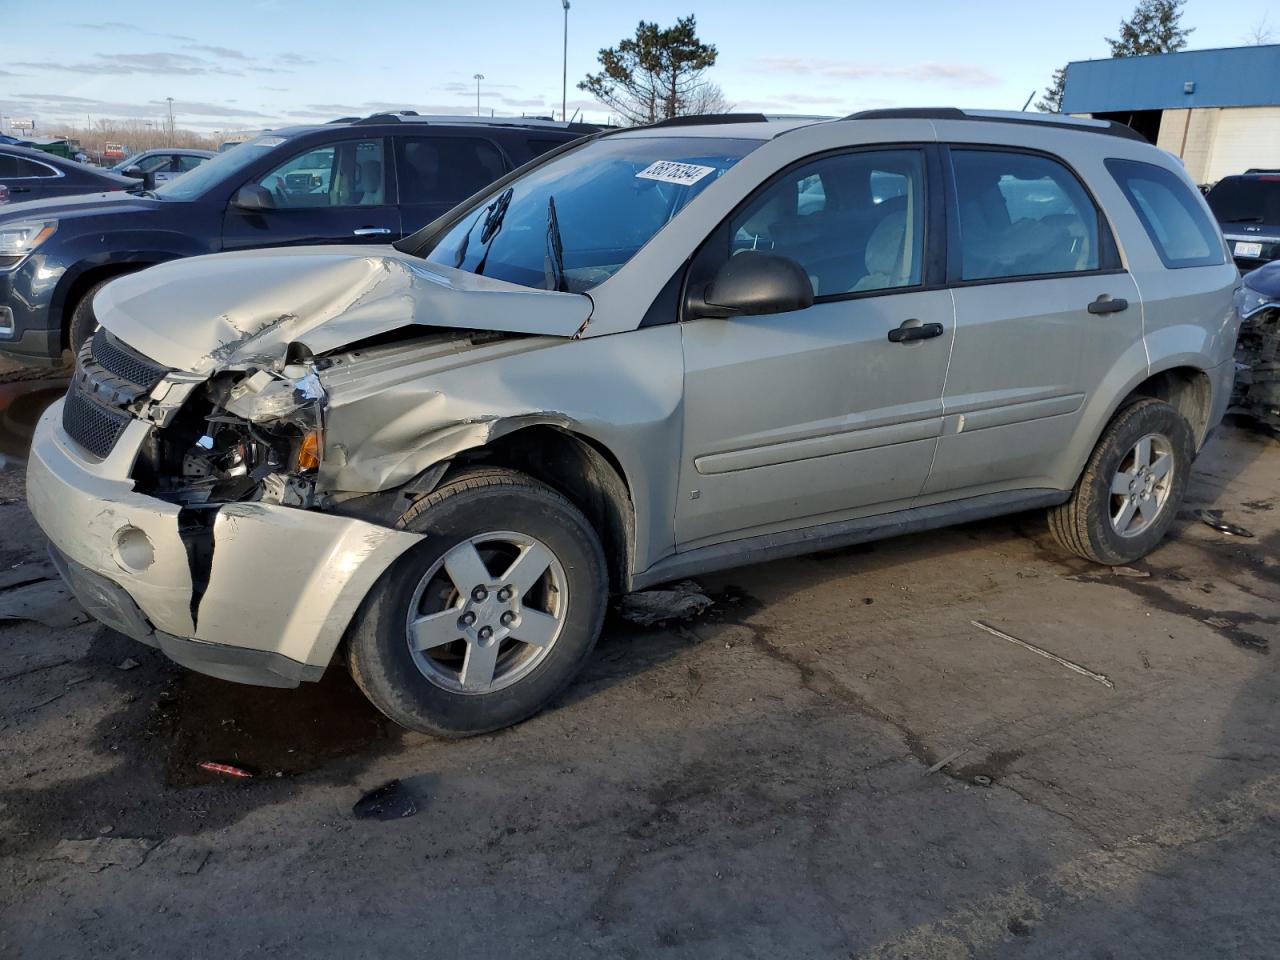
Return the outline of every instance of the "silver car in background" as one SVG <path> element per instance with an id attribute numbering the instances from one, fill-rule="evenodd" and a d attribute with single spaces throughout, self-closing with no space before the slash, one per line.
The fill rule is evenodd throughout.
<path id="1" fill-rule="evenodd" d="M 1221 417 L 1231 391 L 1238 274 L 1202 198 L 1175 159 L 1113 123 L 944 110 L 874 111 L 827 123 L 730 117 L 609 132 L 548 152 L 393 247 L 313 247 L 220 254 L 166 263 L 108 284 L 93 304 L 102 328 L 81 352 L 69 395 L 41 420 L 30 459 L 28 497 L 64 577 L 93 615 L 195 669 L 242 682 L 288 685 L 317 678 L 340 655 L 375 705 L 404 726 L 454 736 L 495 729 L 530 716 L 563 689 L 593 650 L 609 596 L 716 569 L 1033 508 L 1045 508 L 1064 548 L 1103 564 L 1126 564 L 1156 547 L 1175 517 L 1196 453 Z"/>
<path id="2" fill-rule="evenodd" d="M 191 148 L 158 148 L 141 152 L 132 156 L 110 168 L 114 172 L 127 176 L 140 178 L 147 174 L 151 174 L 157 184 L 166 182 L 194 169 L 208 159 L 218 155 L 213 151 Z"/>

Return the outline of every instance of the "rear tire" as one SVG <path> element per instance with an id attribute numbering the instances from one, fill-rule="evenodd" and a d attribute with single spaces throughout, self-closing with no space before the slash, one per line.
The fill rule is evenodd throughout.
<path id="1" fill-rule="evenodd" d="M 99 325 L 92 308 L 94 296 L 111 280 L 104 280 L 93 285 L 78 301 L 69 321 L 68 332 L 68 342 L 73 356 L 78 356 L 80 349 L 95 333 Z"/>
<path id="2" fill-rule="evenodd" d="M 372 589 L 354 619 L 348 635 L 348 660 L 353 678 L 375 706 L 395 722 L 410 729 L 446 737 L 461 737 L 487 732 L 519 722 L 541 709 L 568 685 L 590 655 L 601 629 L 608 597 L 607 565 L 599 539 L 583 514 L 563 496 L 527 475 L 505 469 L 488 468 L 463 471 L 417 502 L 397 522 L 403 529 L 428 534 L 425 540 L 399 560 Z"/>
<path id="3" fill-rule="evenodd" d="M 1059 544 L 1070 551 L 1102 565 L 1127 564 L 1149 553 L 1164 538 L 1182 502 L 1194 454 L 1194 437 L 1186 420 L 1173 406 L 1155 399 L 1141 399 L 1119 411 L 1103 432 L 1069 501 L 1048 511 L 1049 528 Z"/>

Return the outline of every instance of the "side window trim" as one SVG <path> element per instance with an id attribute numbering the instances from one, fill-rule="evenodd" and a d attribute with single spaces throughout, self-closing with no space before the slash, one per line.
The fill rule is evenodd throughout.
<path id="1" fill-rule="evenodd" d="M 1118 274 L 1127 272 L 1122 263 L 1112 227 L 1104 209 L 1086 181 L 1067 160 L 1058 155 L 1036 149 L 997 143 L 964 143 L 939 143 L 945 192 L 946 226 L 946 287 L 958 287 L 1015 282 L 1062 277 L 1087 277 Z M 1037 157 L 1056 163 L 1072 177 L 1094 208 L 1098 234 L 1095 238 L 1099 252 L 1097 269 L 1090 270 L 963 280 L 962 269 L 958 193 L 952 156 L 953 152 L 965 150 L 1015 154 Z"/>
<path id="2" fill-rule="evenodd" d="M 915 150 L 920 153 L 923 172 L 924 234 L 922 238 L 922 263 L 921 282 L 913 285 L 815 296 L 815 304 L 888 296 L 939 289 L 945 286 L 946 248 L 945 206 L 937 145 L 929 142 L 908 141 L 879 143 L 835 148 L 807 155 L 776 171 L 744 197 L 708 235 L 694 252 L 683 272 L 677 315 L 672 322 L 682 322 L 690 284 L 706 282 L 717 267 L 727 260 L 731 242 L 729 226 L 739 214 L 776 183 L 796 170 L 828 158 L 861 153 L 876 153 Z"/>
<path id="3" fill-rule="evenodd" d="M 65 172 L 56 167 L 28 157 L 22 157 L 14 156 L 13 159 L 44 169 L 51 173 L 32 176 L 18 176 L 4 178 L 7 180 L 35 180 L 56 179 L 65 177 Z"/>

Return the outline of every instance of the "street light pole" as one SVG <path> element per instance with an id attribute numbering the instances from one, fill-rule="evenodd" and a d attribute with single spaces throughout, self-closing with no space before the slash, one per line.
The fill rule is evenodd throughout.
<path id="1" fill-rule="evenodd" d="M 564 33 L 562 79 L 562 121 L 567 121 L 567 53 L 568 31 L 568 18 L 570 6 L 570 0 L 562 0 L 564 15 Z"/>
<path id="2" fill-rule="evenodd" d="M 476 82 L 476 115 L 480 117 L 480 81 L 486 78 L 481 73 L 477 73 L 473 75 Z"/>
<path id="3" fill-rule="evenodd" d="M 175 140 L 175 132 L 173 112 L 173 97 L 165 97 L 168 103 L 169 123 L 169 145 L 173 147 Z"/>

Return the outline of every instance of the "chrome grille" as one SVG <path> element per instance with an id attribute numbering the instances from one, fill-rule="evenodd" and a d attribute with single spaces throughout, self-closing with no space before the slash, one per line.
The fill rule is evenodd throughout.
<path id="1" fill-rule="evenodd" d="M 149 392 L 169 372 L 166 368 L 154 363 L 131 349 L 101 327 L 92 338 L 91 357 L 102 369 L 136 387 L 142 392 Z"/>
<path id="2" fill-rule="evenodd" d="M 104 406 L 85 395 L 81 378 L 77 377 L 71 386 L 63 407 L 62 420 L 64 430 L 71 439 L 97 457 L 105 458 L 111 451 L 131 419 L 127 413 Z"/>

